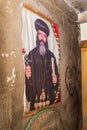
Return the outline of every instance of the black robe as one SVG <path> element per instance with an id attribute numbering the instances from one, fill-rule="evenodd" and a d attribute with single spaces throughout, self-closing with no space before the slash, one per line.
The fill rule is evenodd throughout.
<path id="1" fill-rule="evenodd" d="M 36 97 L 37 95 L 37 99 L 38 101 L 36 102 L 40 102 L 40 96 L 42 92 L 42 89 L 44 89 L 46 94 L 46 99 L 44 100 L 47 100 L 47 95 L 48 95 L 50 103 L 51 105 L 54 102 L 55 98 L 56 94 L 55 96 L 55 91 L 59 90 L 58 89 L 58 81 L 55 86 L 52 82 L 52 65 L 51 60 L 52 56 L 54 58 L 55 68 L 55 72 L 58 78 L 58 70 L 56 62 L 56 60 L 53 53 L 49 50 L 47 48 L 46 53 L 44 56 L 40 55 L 37 47 L 35 48 L 29 52 L 28 56 L 28 60 L 29 58 L 32 73 L 32 77 L 29 79 L 28 80 L 26 76 L 25 75 L 26 91 L 26 96 L 27 100 L 31 102 L 30 105 L 30 110 L 36 109 L 34 108 L 34 104 L 36 101 Z"/>

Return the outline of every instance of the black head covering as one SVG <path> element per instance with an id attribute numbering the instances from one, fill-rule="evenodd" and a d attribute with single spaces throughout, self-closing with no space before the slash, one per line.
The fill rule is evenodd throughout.
<path id="1" fill-rule="evenodd" d="M 45 32 L 48 38 L 49 35 L 49 30 L 48 26 L 44 21 L 40 19 L 36 19 L 35 23 L 35 27 L 36 31 L 40 30 L 44 32 L 44 34 Z"/>

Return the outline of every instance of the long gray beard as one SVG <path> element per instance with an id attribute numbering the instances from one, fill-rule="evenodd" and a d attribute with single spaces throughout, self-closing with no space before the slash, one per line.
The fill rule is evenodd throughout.
<path id="1" fill-rule="evenodd" d="M 46 51 L 46 49 L 44 45 L 40 45 L 39 47 L 39 51 L 40 55 L 43 55 L 41 56 L 45 55 Z"/>

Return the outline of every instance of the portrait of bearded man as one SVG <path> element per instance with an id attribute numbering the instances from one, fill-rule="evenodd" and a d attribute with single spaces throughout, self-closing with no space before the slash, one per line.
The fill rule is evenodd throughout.
<path id="1" fill-rule="evenodd" d="M 56 93 L 58 89 L 58 68 L 56 63 L 56 59 L 53 53 L 49 50 L 48 45 L 48 37 L 50 33 L 50 31 L 48 25 L 41 19 L 36 19 L 35 22 L 35 28 L 37 32 L 36 39 L 36 47 L 29 51 L 27 58 L 29 62 L 30 63 L 25 66 L 25 76 L 26 94 L 26 98 L 29 103 L 30 101 L 30 110 L 32 110 L 42 108 L 49 105 L 53 104 L 55 102 L 56 94 Z"/>

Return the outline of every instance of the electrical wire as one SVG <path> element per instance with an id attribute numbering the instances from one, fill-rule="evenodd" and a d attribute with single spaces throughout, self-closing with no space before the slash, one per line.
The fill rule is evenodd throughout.
<path id="1" fill-rule="evenodd" d="M 46 111 L 50 110 L 55 111 L 58 118 L 60 118 L 60 115 L 55 109 L 51 108 L 45 108 L 43 109 L 34 115 L 29 122 L 26 128 L 26 130 L 29 130 L 32 124 L 36 118 L 39 118 L 37 117 Z M 61 127 L 60 130 L 64 130 L 61 119 L 60 120 L 61 124 L 60 122 Z"/>

